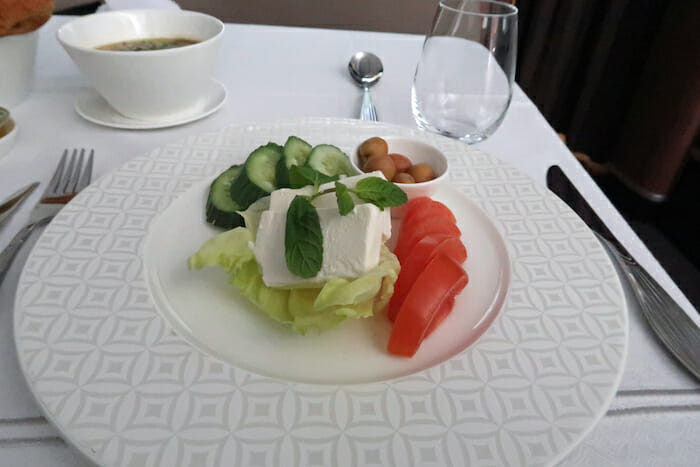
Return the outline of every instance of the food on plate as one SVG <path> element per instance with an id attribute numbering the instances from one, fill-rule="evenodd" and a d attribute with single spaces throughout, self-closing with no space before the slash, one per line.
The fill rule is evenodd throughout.
<path id="1" fill-rule="evenodd" d="M 433 234 L 445 234 L 457 237 L 461 237 L 461 233 L 455 222 L 446 217 L 425 217 L 413 222 L 402 222 L 394 253 L 400 261 L 405 260 L 413 246 L 426 235 Z"/>
<path id="2" fill-rule="evenodd" d="M 223 172 L 212 182 L 207 203 L 207 220 L 214 225 L 233 228 L 207 241 L 189 260 L 189 267 L 220 266 L 232 275 L 230 281 L 239 292 L 275 321 L 288 324 L 298 332 L 323 331 L 347 319 L 368 317 L 387 307 L 400 267 L 397 259 L 383 243 L 391 236 L 391 220 L 388 208 L 404 203 L 407 197 L 400 189 L 383 178 L 381 172 L 355 175 L 348 158 L 339 148 L 324 143 L 313 147 L 298 137 L 290 137 L 283 147 L 272 142 L 253 150 L 243 165 L 235 165 Z M 228 222 L 231 212 L 241 217 Z M 218 212 L 210 217 L 212 205 Z"/>
<path id="3" fill-rule="evenodd" d="M 228 229 L 244 225 L 243 219 L 238 213 L 241 209 L 240 205 L 231 198 L 231 185 L 243 169 L 243 165 L 233 165 L 216 177 L 210 186 L 209 194 L 206 205 L 206 220 L 211 224 Z"/>
<path id="4" fill-rule="evenodd" d="M 454 298 L 466 285 L 468 281 L 468 275 L 458 262 L 444 254 L 438 254 L 431 260 L 412 286 L 406 297 L 394 322 L 388 345 L 388 351 L 393 354 L 408 357 L 412 357 L 416 352 L 424 339 L 449 313 L 454 303 Z"/>
<path id="5" fill-rule="evenodd" d="M 386 156 L 374 156 L 368 159 L 365 163 L 363 167 L 363 172 L 373 172 L 378 170 L 382 172 L 386 179 L 389 180 L 395 181 L 394 179 L 397 170 L 395 165 L 391 158 L 385 155 Z"/>
<path id="6" fill-rule="evenodd" d="M 412 165 L 412 161 L 402 154 L 393 153 L 388 155 L 392 160 L 396 169 L 397 173 L 406 173 Z"/>
<path id="7" fill-rule="evenodd" d="M 428 197 L 419 197 L 412 200 L 409 205 L 411 209 L 407 211 L 402 220 L 408 225 L 416 223 L 423 218 L 446 218 L 455 224 L 457 221 L 452 211 L 443 204 L 435 201 Z"/>
<path id="8" fill-rule="evenodd" d="M 198 43 L 200 41 L 178 37 L 173 38 L 159 38 L 141 39 L 122 41 L 105 44 L 95 48 L 99 50 L 114 51 L 130 51 L 134 52 L 141 51 L 148 51 L 161 50 L 182 47 Z"/>
<path id="9" fill-rule="evenodd" d="M 436 177 L 434 170 L 427 164 L 422 163 L 413 165 L 406 170 L 407 173 L 412 176 L 417 183 L 429 181 Z"/>
<path id="10" fill-rule="evenodd" d="M 10 35 L 29 33 L 37 29 L 50 19 L 55 5 L 54 0 L 0 0 L 0 37 Z"/>
<path id="11" fill-rule="evenodd" d="M 371 165 L 376 158 L 394 163 L 387 154 L 367 157 L 365 167 L 377 170 L 356 175 L 346 154 L 336 146 L 325 144 L 313 146 L 296 136 L 290 136 L 283 145 L 271 142 L 252 151 L 244 163 L 233 165 L 219 174 L 210 185 L 206 206 L 206 221 L 227 230 L 204 243 L 189 259 L 189 268 L 198 269 L 207 266 L 221 267 L 230 274 L 230 282 L 239 292 L 269 317 L 301 333 L 327 330 L 350 318 L 365 318 L 385 310 L 393 326 L 387 348 L 390 353 L 404 357 L 412 357 L 423 341 L 451 312 L 457 295 L 468 283 L 468 275 L 461 266 L 467 255 L 454 214 L 447 206 L 428 197 L 418 197 L 407 203 L 407 194 L 387 179 L 385 171 Z M 392 235 L 390 208 L 405 204 L 405 211 L 393 254 L 384 244 Z M 367 147 L 375 151 L 380 144 L 375 141 Z"/>
<path id="12" fill-rule="evenodd" d="M 402 154 L 394 153 L 388 154 L 388 143 L 383 139 L 379 137 L 372 137 L 363 142 L 358 148 L 358 159 L 359 167 L 365 172 L 369 172 L 380 170 L 387 179 L 395 183 L 420 183 L 429 181 L 435 179 L 437 176 L 434 170 L 430 165 L 425 163 L 413 164 L 409 158 Z"/>
<path id="13" fill-rule="evenodd" d="M 422 238 L 411 250 L 407 258 L 401 265 L 401 272 L 394 287 L 394 292 L 391 299 L 388 314 L 390 321 L 394 321 L 405 298 L 415 281 L 425 269 L 430 261 L 438 254 L 444 254 L 455 260 L 458 264 L 462 264 L 466 259 L 467 254 L 464 246 L 459 238 L 455 236 L 443 234 L 429 234 Z"/>
<path id="14" fill-rule="evenodd" d="M 379 137 L 373 137 L 364 141 L 358 148 L 358 155 L 360 166 L 363 167 L 367 160 L 373 157 L 382 157 L 388 155 L 388 143 L 383 139 Z"/>
<path id="15" fill-rule="evenodd" d="M 444 205 L 427 197 L 419 197 L 410 201 L 406 207 L 407 212 L 403 219 L 395 253 L 400 261 L 401 271 L 394 287 L 394 292 L 389 302 L 388 319 L 394 322 L 387 349 L 390 353 L 406 357 L 412 357 L 423 342 L 450 313 L 454 305 L 455 297 L 468 284 L 468 275 L 461 265 L 466 259 L 468 253 L 461 240 L 461 234 L 456 225 L 454 214 Z"/>
<path id="16" fill-rule="evenodd" d="M 403 184 L 411 183 L 411 184 L 416 182 L 415 180 L 410 174 L 406 173 L 399 173 L 394 176 L 393 181 L 396 183 L 405 183 Z"/>

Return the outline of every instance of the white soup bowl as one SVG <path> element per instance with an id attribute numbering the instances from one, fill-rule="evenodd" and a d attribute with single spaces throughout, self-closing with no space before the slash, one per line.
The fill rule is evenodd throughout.
<path id="1" fill-rule="evenodd" d="M 127 117 L 140 120 L 158 120 L 164 118 L 175 118 L 187 116 L 205 92 L 212 78 L 224 25 L 217 18 L 201 13 L 178 10 L 122 10 L 88 15 L 65 24 L 57 31 L 57 38 L 81 71 L 95 88 L 116 111 Z M 194 44 L 176 48 L 148 51 L 120 51 L 100 50 L 96 48 L 116 42 L 157 38 L 181 38 L 199 41 Z"/>

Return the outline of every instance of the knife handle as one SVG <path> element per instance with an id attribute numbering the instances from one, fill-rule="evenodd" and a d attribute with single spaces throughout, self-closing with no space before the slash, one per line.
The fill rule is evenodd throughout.
<path id="1" fill-rule="evenodd" d="M 0 254 L 0 283 L 1 285 L 14 259 L 19 251 L 31 234 L 36 228 L 49 222 L 52 218 L 48 217 L 40 220 L 40 221 L 28 224 L 24 227 L 15 235 L 7 246 L 3 250 Z"/>

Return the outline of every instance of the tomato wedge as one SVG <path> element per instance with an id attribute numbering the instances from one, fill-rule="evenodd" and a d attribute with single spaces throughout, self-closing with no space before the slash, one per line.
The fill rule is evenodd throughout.
<path id="1" fill-rule="evenodd" d="M 389 304 L 388 317 L 393 322 L 404 300 L 418 277 L 433 257 L 438 254 L 444 254 L 455 260 L 458 264 L 462 264 L 466 260 L 467 252 L 464 246 L 459 238 L 453 236 L 442 234 L 429 234 L 418 241 L 408 254 L 404 262 L 401 266 L 401 271 L 394 286 L 394 291 Z"/>
<path id="2" fill-rule="evenodd" d="M 455 295 L 451 295 L 443 302 L 435 316 L 431 322 L 427 330 L 426 329 L 425 337 L 428 337 L 444 320 L 449 314 L 452 310 L 454 306 L 456 297 Z"/>
<path id="3" fill-rule="evenodd" d="M 454 222 L 447 218 L 441 217 L 434 219 L 425 218 L 420 222 L 407 224 L 403 223 L 394 252 L 402 265 L 407 257 L 406 256 L 417 242 L 427 235 L 432 234 L 444 234 L 456 237 L 461 237 L 461 232 Z"/>
<path id="4" fill-rule="evenodd" d="M 411 223 L 417 222 L 423 219 L 428 218 L 434 219 L 440 217 L 449 219 L 456 224 L 456 219 L 452 211 L 446 206 L 444 204 L 426 197 L 430 202 L 421 201 L 423 202 L 411 205 L 410 204 L 404 217 L 402 225 L 407 225 Z"/>
<path id="5" fill-rule="evenodd" d="M 446 315 L 444 307 L 450 304 L 454 298 L 466 285 L 468 281 L 467 273 L 455 260 L 444 254 L 438 254 L 430 262 L 419 276 L 404 301 L 394 323 L 388 345 L 388 351 L 393 354 L 409 357 L 413 356 L 431 328 L 431 324 L 436 318 L 443 319 Z"/>
<path id="6" fill-rule="evenodd" d="M 405 205 L 405 215 L 411 214 L 410 213 L 415 211 L 420 210 L 429 205 L 433 202 L 432 198 L 424 196 L 414 198 L 409 201 Z M 404 215 L 404 221 L 405 217 Z"/>

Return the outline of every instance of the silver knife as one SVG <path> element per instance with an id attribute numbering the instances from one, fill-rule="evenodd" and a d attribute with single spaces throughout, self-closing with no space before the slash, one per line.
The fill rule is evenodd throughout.
<path id="1" fill-rule="evenodd" d="M 556 165 L 549 168 L 547 175 L 547 187 L 564 201 L 581 217 L 597 236 L 601 243 L 623 272 L 636 297 L 643 315 L 654 332 L 670 351 L 696 378 L 700 379 L 700 329 L 694 322 L 644 268 L 638 264 L 610 231 L 560 168 Z"/>
<path id="2" fill-rule="evenodd" d="M 12 214 L 18 208 L 21 203 L 39 184 L 39 182 L 35 182 L 20 189 L 11 195 L 4 201 L 0 205 L 0 225 L 2 225 Z"/>

